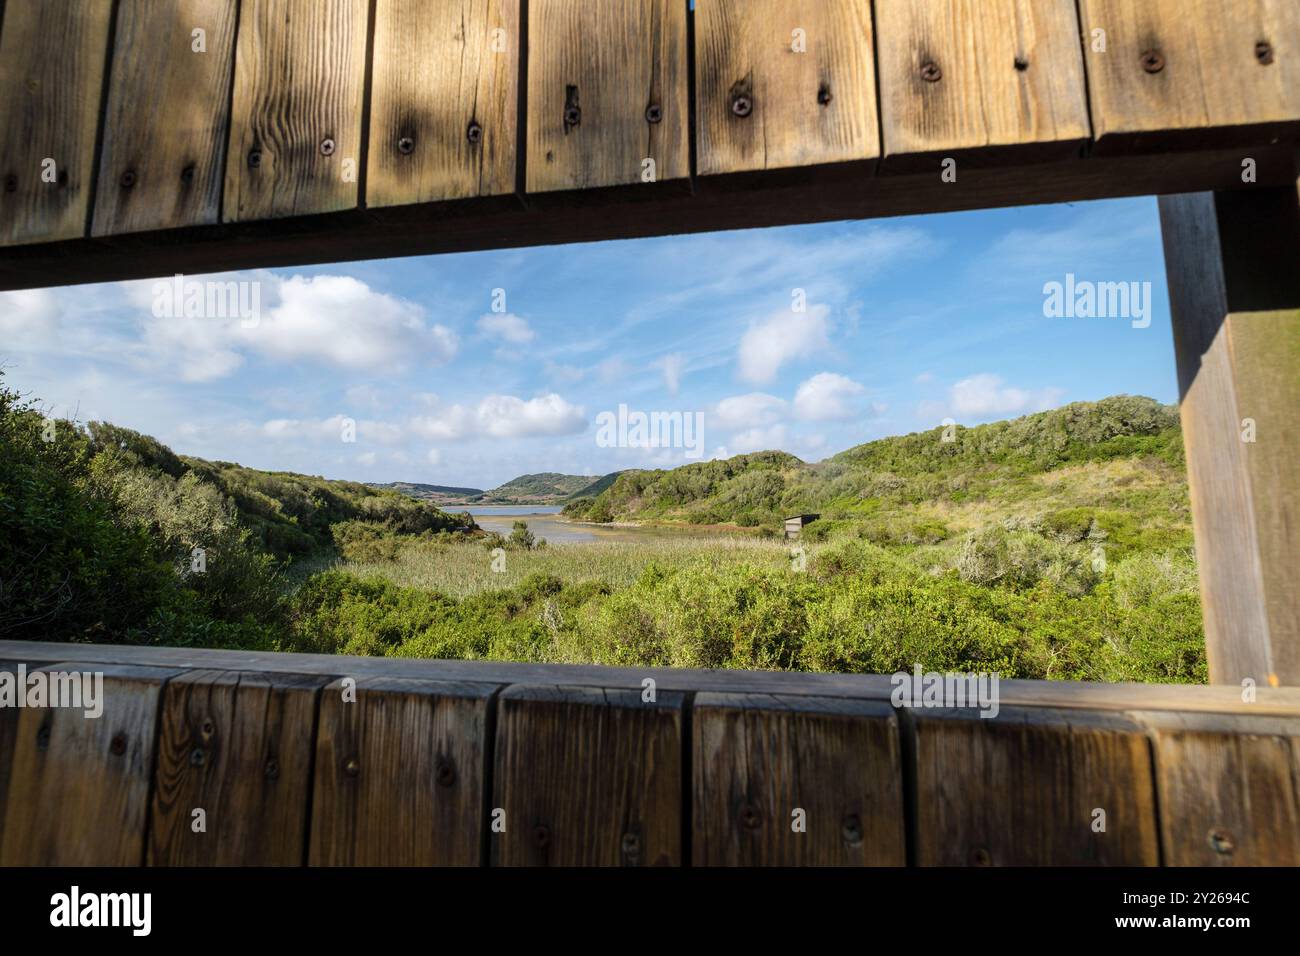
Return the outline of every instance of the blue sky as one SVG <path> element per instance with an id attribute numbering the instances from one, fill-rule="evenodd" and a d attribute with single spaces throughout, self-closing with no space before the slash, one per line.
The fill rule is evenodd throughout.
<path id="1" fill-rule="evenodd" d="M 156 316 L 153 280 L 0 294 L 0 358 L 7 382 L 62 418 L 105 419 L 154 435 L 180 452 L 267 468 L 368 481 L 400 480 L 490 488 L 522 473 L 549 471 L 596 475 L 628 467 L 671 467 L 689 461 L 683 449 L 605 448 L 596 443 L 596 415 L 625 403 L 631 410 L 703 413 L 705 458 L 778 447 L 813 462 L 866 440 L 933 427 L 948 418 L 969 425 L 1124 392 L 1174 402 L 1176 383 L 1156 202 L 1147 198 L 642 240 L 377 261 L 222 276 L 259 284 L 260 314 L 254 328 L 223 316 Z M 1044 315 L 1044 285 L 1070 274 L 1094 282 L 1151 282 L 1150 326 L 1138 329 L 1126 318 L 1049 318 Z M 347 420 L 355 422 L 354 441 L 343 440 Z"/>

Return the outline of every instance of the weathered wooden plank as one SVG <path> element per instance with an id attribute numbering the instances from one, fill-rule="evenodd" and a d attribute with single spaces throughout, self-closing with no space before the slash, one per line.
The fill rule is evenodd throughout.
<path id="1" fill-rule="evenodd" d="M 253 670 L 269 673 L 336 675 L 343 670 L 358 677 L 381 677 L 502 684 L 543 683 L 581 686 L 639 688 L 643 679 L 652 677 L 660 690 L 687 692 L 757 693 L 889 701 L 893 687 L 890 675 L 661 668 L 632 668 L 586 665 L 538 664 L 487 661 L 411 659 L 230 650 L 82 644 L 76 651 L 83 661 L 144 664 L 174 668 Z M 1240 687 L 1004 679 L 998 686 L 1003 706 L 1112 710 L 1155 709 L 1282 715 L 1300 715 L 1300 687 L 1259 688 L 1255 702 L 1243 703 Z M 67 656 L 69 645 L 51 642 L 0 641 L 0 658 L 20 658 L 47 663 Z"/>
<path id="2" fill-rule="evenodd" d="M 229 153 L 226 164 L 223 218 L 227 222 L 339 211 L 358 206 L 359 178 L 363 165 L 363 109 L 369 12 L 367 0 L 242 0 L 237 44 Z"/>
<path id="3" fill-rule="evenodd" d="M 692 705 L 692 856 L 694 865 L 902 865 L 906 862 L 902 782 L 897 717 L 888 703 L 751 694 L 699 694 Z"/>
<path id="4" fill-rule="evenodd" d="M 0 244 L 31 243 L 85 236 L 94 170 L 94 154 L 113 0 L 44 0 L 40 2 L 11 2 L 4 6 L 0 36 L 0 148 Z"/>
<path id="5" fill-rule="evenodd" d="M 119 4 L 101 150 L 92 235 L 99 236 L 211 223 L 219 221 L 238 5 L 227 0 L 124 0 Z"/>
<path id="6" fill-rule="evenodd" d="M 695 15 L 697 146 L 697 171 L 705 175 L 874 159 L 880 155 L 870 0 L 700 0 Z"/>
<path id="7" fill-rule="evenodd" d="M 915 858 L 918 865 L 1158 865 L 1159 859 L 1149 744 L 1140 725 L 1123 715 L 1064 710 L 1003 708 L 996 717 L 982 718 L 970 710 L 911 710 L 904 732 L 911 735 L 916 757 Z M 1103 820 L 1105 830 L 1093 829 Z"/>
<path id="8" fill-rule="evenodd" d="M 1163 859 L 1166 865 L 1187 866 L 1300 865 L 1300 719 L 1166 713 L 1141 713 L 1135 715 L 1150 727 L 1154 751 Z"/>
<path id="9" fill-rule="evenodd" d="M 0 847 L 3 843 L 8 787 L 14 749 L 17 739 L 20 710 L 13 706 L 11 701 L 0 706 Z M 6 679 L 14 681 L 15 693 L 17 692 L 17 681 L 20 674 L 19 665 L 29 666 L 25 660 L 0 660 L 0 675 L 11 675 Z"/>
<path id="10" fill-rule="evenodd" d="M 308 805 L 311 792 L 317 695 L 326 678 L 224 671 L 193 671 L 170 680 L 164 690 L 147 856 L 148 865 L 184 866 L 241 865 L 301 866 L 305 859 Z M 196 832 L 195 810 L 203 810 L 201 832 Z"/>
<path id="11" fill-rule="evenodd" d="M 1300 685 L 1300 573 L 1294 559 L 1300 534 L 1300 504 L 1295 491 L 1300 462 L 1289 428 L 1300 413 L 1300 387 L 1296 372 L 1300 347 L 1300 207 L 1294 189 L 1258 187 L 1238 193 L 1162 197 L 1160 206 L 1181 399 L 1181 410 L 1211 682 L 1238 685 L 1248 679 L 1261 686 Z"/>
<path id="12" fill-rule="evenodd" d="M 516 169 L 520 43 L 520 0 L 449 0 L 431 5 L 425 0 L 378 0 L 376 7 L 366 203 L 372 207 L 509 194 L 516 190 Z"/>
<path id="13" fill-rule="evenodd" d="M 103 672 L 103 712 L 99 718 L 88 718 L 82 709 L 40 708 L 23 710 L 19 718 L 0 855 L 0 865 L 140 866 L 144 859 L 146 819 L 155 750 L 156 723 L 162 687 L 176 671 L 146 667 L 60 663 L 44 670 L 68 672 Z"/>
<path id="14" fill-rule="evenodd" d="M 993 153 L 1038 159 L 1076 154 L 1090 135 L 1085 80 L 1074 0 L 875 0 L 883 146 L 887 167 L 896 168 L 929 162 L 939 157 L 983 159 Z"/>
<path id="15" fill-rule="evenodd" d="M 529 685 L 517 685 L 504 690 L 499 698 L 496 735 L 493 812 L 504 811 L 505 831 L 491 833 L 492 862 L 496 865 L 605 866 L 681 865 L 682 861 L 682 757 L 683 695 L 658 690 L 656 701 L 646 702 L 641 691 Z"/>
<path id="16" fill-rule="evenodd" d="M 479 865 L 482 855 L 489 708 L 496 689 L 493 685 L 378 678 L 357 679 L 354 700 L 348 701 L 342 679 L 321 691 L 311 826 L 310 863 L 315 866 L 378 866 Z"/>
<path id="17" fill-rule="evenodd" d="M 687 6 L 685 0 L 605 0 L 597 5 L 586 0 L 531 0 L 528 13 L 527 146 L 526 189 L 531 193 L 643 183 L 652 159 L 654 182 L 689 177 L 689 109 L 687 39 Z"/>
<path id="18" fill-rule="evenodd" d="M 1079 0 L 1096 148 L 1101 152 L 1142 146 L 1276 141 L 1277 137 L 1295 138 L 1300 120 L 1300 6 L 1292 0 L 1234 0 L 1229 6 L 1212 0 Z"/>

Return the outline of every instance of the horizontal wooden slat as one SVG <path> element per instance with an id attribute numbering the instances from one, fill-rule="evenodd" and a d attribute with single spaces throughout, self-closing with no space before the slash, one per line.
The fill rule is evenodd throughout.
<path id="1" fill-rule="evenodd" d="M 699 694 L 692 705 L 692 852 L 694 865 L 902 865 L 906 862 L 902 780 L 897 719 L 889 703 L 755 694 Z"/>
<path id="2" fill-rule="evenodd" d="M 874 159 L 879 155 L 871 0 L 704 0 L 696 7 L 697 167 L 700 175 L 739 172 Z"/>
<path id="3" fill-rule="evenodd" d="M 13 0 L 3 6 L 0 27 L 0 245 L 61 240 L 85 235 L 91 193 L 102 86 L 113 0 Z"/>
<path id="4" fill-rule="evenodd" d="M 104 125 L 92 235 L 103 236 L 218 222 L 228 126 L 230 88 L 238 5 L 226 0 L 120 0 Z"/>
<path id="5" fill-rule="evenodd" d="M 144 858 L 146 817 L 155 752 L 157 718 L 162 686 L 177 672 L 168 669 L 122 665 L 97 666 L 84 662 L 60 662 L 47 670 L 66 672 L 103 672 L 103 713 L 97 718 L 88 717 L 84 711 L 65 707 L 24 709 L 20 715 L 5 811 L 4 839 L 0 849 L 0 866 L 140 866 Z"/>
<path id="6" fill-rule="evenodd" d="M 1079 0 L 1097 149 L 1104 152 L 1144 145 L 1151 147 L 1180 143 L 1267 142 L 1281 136 L 1293 137 L 1300 120 L 1300 5 L 1291 0 L 1233 0 L 1227 4 L 1211 0 Z"/>
<path id="7" fill-rule="evenodd" d="M 642 691 L 530 685 L 508 687 L 499 697 L 495 749 L 493 815 L 505 828 L 490 835 L 493 865 L 602 866 L 675 866 L 683 863 L 682 822 L 682 763 L 683 695 L 659 690 L 654 701 L 644 700 Z"/>

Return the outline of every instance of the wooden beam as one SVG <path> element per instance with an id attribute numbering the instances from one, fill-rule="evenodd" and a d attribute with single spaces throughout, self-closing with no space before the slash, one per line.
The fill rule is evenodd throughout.
<path id="1" fill-rule="evenodd" d="M 1180 389 L 1182 416 L 1211 682 L 1238 685 L 1249 679 L 1259 686 L 1300 685 L 1300 571 L 1295 562 L 1300 536 L 1300 455 L 1293 433 L 1300 409 L 1300 206 L 1295 186 L 1161 198 L 1160 204 Z"/>

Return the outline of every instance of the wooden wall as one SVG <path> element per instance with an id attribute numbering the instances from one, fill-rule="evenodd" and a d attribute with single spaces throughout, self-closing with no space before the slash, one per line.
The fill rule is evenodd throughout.
<path id="1" fill-rule="evenodd" d="M 0 708 L 0 865 L 697 865 L 1300 865 L 1300 690 L 1262 690 L 1249 703 L 1227 688 L 1002 681 L 997 716 L 959 709 L 895 709 L 886 677 L 519 665 L 2 642 L 0 667 L 104 673 L 104 711 L 97 720 L 73 710 Z"/>
<path id="2" fill-rule="evenodd" d="M 202 271 L 1148 193 L 1240 188 L 1243 156 L 1258 162 L 1257 183 L 1294 182 L 1296 141 L 1300 134 L 1300 4 L 1281 0 L 1068 0 L 697 0 L 520 0 L 7 0 L 0 37 L 0 289 Z M 955 181 L 940 174 L 955 161 Z"/>

